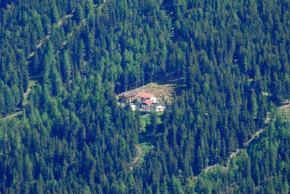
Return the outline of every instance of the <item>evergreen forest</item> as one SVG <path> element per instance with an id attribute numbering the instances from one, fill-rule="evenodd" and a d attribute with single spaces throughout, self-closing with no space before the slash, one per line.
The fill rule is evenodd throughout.
<path id="1" fill-rule="evenodd" d="M 67 194 L 71 193 L 94 194 L 185 194 L 189 193 L 218 194 L 236 194 L 240 193 L 255 194 L 290 194 L 290 95 L 290 0 L 59 0 L 0 0 L 0 193 L 7 194 Z M 166 109 L 161 115 L 151 111 L 145 120 L 142 112 L 118 106 L 116 95 L 168 77 L 176 77 L 182 80 L 182 92 L 174 94 L 171 102 L 166 104 Z"/>

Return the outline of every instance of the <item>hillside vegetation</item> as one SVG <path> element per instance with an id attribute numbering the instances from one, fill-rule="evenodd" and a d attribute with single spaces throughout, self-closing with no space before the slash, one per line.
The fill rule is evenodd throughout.
<path id="1" fill-rule="evenodd" d="M 202 174 L 195 179 L 196 186 L 195 191 L 198 193 L 289 193 L 290 191 L 288 176 L 289 177 L 289 142 L 290 135 L 289 128 L 289 121 L 284 119 L 283 115 L 289 118 L 289 108 L 288 106 L 287 111 L 278 109 L 273 110 L 272 114 L 273 114 L 272 118 L 264 132 L 260 137 L 250 144 L 247 150 L 243 150 L 237 157 L 233 158 L 227 168 L 220 166 L 218 166 L 214 169 Z"/>
<path id="2" fill-rule="evenodd" d="M 289 170 L 289 128 L 287 111 L 282 114 L 274 110 L 290 97 L 290 2 L 286 0 L 242 0 L 238 1 L 220 0 L 213 1 L 197 0 L 81 0 L 0 0 L 0 189 L 1 193 L 135 193 L 157 194 L 214 193 L 288 193 L 290 177 Z M 138 88 L 164 95 L 170 100 L 163 114 L 150 113 L 145 118 L 142 113 L 118 106 L 115 95 Z M 268 127 L 264 128 L 265 119 L 269 122 Z M 235 150 L 242 150 L 234 157 Z M 267 120 L 269 111 L 272 119 Z M 259 137 L 252 139 L 259 132 Z M 218 164 L 216 168 L 208 169 Z"/>

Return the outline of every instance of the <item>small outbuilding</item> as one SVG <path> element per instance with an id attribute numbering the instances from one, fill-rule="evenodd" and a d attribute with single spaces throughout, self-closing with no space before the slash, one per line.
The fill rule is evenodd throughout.
<path id="1" fill-rule="evenodd" d="M 135 94 L 129 93 L 131 94 L 124 94 L 120 96 L 121 101 L 124 103 L 130 103 L 135 100 L 136 96 L 136 94 Z"/>
<path id="2" fill-rule="evenodd" d="M 166 107 L 160 104 L 154 104 L 154 110 L 157 112 L 164 112 Z"/>

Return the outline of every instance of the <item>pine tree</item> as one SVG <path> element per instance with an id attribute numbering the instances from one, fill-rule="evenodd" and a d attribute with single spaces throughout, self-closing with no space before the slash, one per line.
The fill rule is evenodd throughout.
<path id="1" fill-rule="evenodd" d="M 77 23 L 81 22 L 84 18 L 83 8 L 82 8 L 80 4 L 76 7 L 75 14 L 75 16 L 74 16 Z"/>

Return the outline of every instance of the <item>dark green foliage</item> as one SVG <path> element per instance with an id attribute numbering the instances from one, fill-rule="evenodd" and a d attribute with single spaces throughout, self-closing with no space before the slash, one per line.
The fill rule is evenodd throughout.
<path id="1" fill-rule="evenodd" d="M 84 17 L 83 9 L 80 5 L 76 7 L 75 15 L 75 19 L 78 24 L 82 19 L 83 21 Z"/>
<path id="2" fill-rule="evenodd" d="M 270 123 L 265 134 L 260 138 L 245 151 L 238 155 L 238 157 L 233 159 L 227 171 L 223 170 L 222 168 L 216 169 L 200 176 L 197 181 L 195 190 L 198 194 L 202 190 L 208 189 L 207 193 L 224 193 L 230 190 L 233 193 L 289 193 L 289 150 L 289 133 L 286 132 L 286 128 L 289 127 L 289 122 L 285 122 L 279 116 L 272 116 L 277 120 Z M 278 112 L 272 112 L 272 114 L 276 115 Z M 205 179 L 208 184 L 203 184 Z M 208 187 L 208 185 L 214 185 L 214 187 Z"/>
<path id="3" fill-rule="evenodd" d="M 289 2 L 276 0 L 204 1 L 182 0 L 178 1 L 136 0 L 97 0 L 9 1 L 0 1 L 0 161 L 0 193 L 7 193 L 205 193 L 289 193 L 289 139 L 287 131 L 289 127 L 281 118 L 271 124 L 261 143 L 251 146 L 236 159 L 227 172 L 221 169 L 211 174 L 202 174 L 205 168 L 218 163 L 225 165 L 230 154 L 238 148 L 242 148 L 247 140 L 263 126 L 271 104 L 279 105 L 290 96 L 289 60 L 290 52 Z M 146 132 L 140 133 L 141 120 L 140 114 L 118 106 L 114 95 L 153 82 L 161 82 L 166 77 L 181 78 L 184 90 L 181 95 L 175 95 L 162 116 L 150 114 L 150 123 L 146 127 Z M 131 168 L 132 162 L 138 154 L 136 146 L 141 143 L 150 143 L 154 148 L 149 151 Z M 23 93 L 32 88 L 26 106 Z M 29 80 L 37 81 L 36 85 L 30 88 Z M 6 117 L 16 112 L 23 113 L 18 116 Z M 196 181 L 193 177 L 200 175 Z"/>

